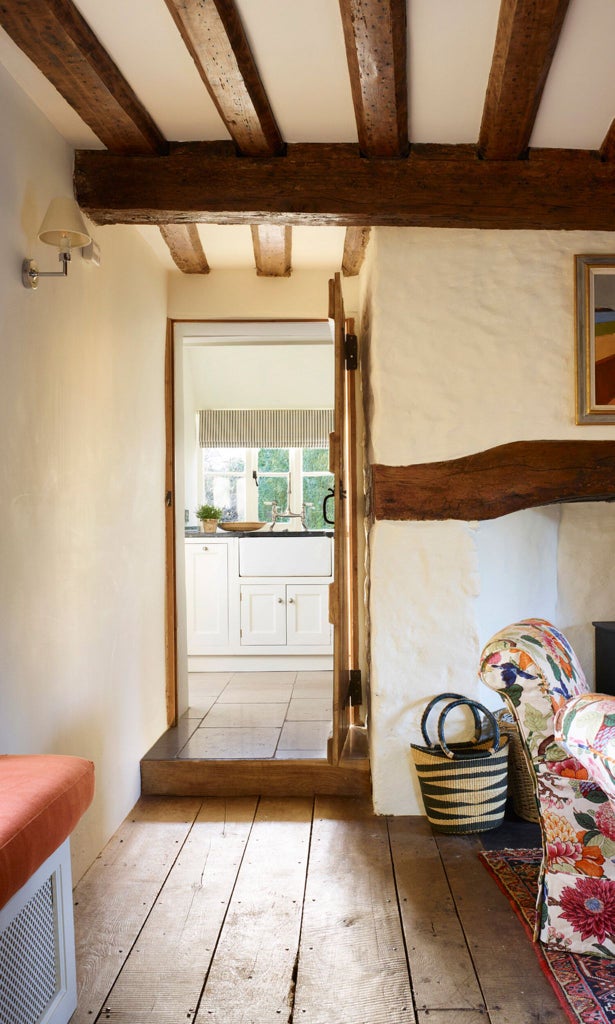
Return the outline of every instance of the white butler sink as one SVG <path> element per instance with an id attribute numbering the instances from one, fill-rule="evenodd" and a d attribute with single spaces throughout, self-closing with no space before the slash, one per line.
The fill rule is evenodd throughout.
<path id="1" fill-rule="evenodd" d="M 330 537 L 318 536 L 314 537 L 306 536 L 286 537 L 239 538 L 239 570 L 240 576 L 270 577 L 275 576 L 330 576 L 332 571 L 332 542 Z"/>

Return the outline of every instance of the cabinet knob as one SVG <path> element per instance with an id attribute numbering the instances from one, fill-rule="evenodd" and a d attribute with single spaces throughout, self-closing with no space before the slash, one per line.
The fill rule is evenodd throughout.
<path id="1" fill-rule="evenodd" d="M 202 549 L 203 551 L 207 551 L 209 550 L 208 546 L 203 546 Z"/>
<path id="2" fill-rule="evenodd" d="M 283 604 L 284 602 L 283 598 L 279 597 L 277 600 L 278 605 L 279 604 Z"/>
<path id="3" fill-rule="evenodd" d="M 294 602 L 294 598 L 290 597 L 292 598 L 289 598 L 289 604 L 295 603 Z"/>

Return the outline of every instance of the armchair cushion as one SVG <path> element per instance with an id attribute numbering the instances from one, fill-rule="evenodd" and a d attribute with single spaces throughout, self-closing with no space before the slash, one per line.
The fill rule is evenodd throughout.
<path id="1" fill-rule="evenodd" d="M 557 713 L 554 720 L 555 739 L 575 758 L 580 762 L 587 771 L 589 776 L 604 792 L 615 807 L 615 697 L 594 693 L 586 693 L 571 699 Z M 611 838 L 615 840 L 615 827 L 613 833 Z"/>

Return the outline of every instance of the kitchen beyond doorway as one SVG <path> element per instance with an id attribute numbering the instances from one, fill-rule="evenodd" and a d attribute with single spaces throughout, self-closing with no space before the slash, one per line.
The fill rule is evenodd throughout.
<path id="1" fill-rule="evenodd" d="M 189 677 L 189 708 L 180 720 L 177 735 L 177 751 L 170 755 L 182 759 L 232 760 L 267 759 L 285 760 L 327 758 L 327 742 L 332 726 L 333 673 L 329 671 L 276 671 L 270 672 L 190 672 Z"/>

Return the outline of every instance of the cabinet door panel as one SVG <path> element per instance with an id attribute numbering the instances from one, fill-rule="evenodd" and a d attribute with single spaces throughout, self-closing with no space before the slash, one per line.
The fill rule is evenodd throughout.
<path id="1" fill-rule="evenodd" d="M 286 589 L 287 597 L 287 645 L 328 645 L 331 641 L 331 626 L 328 620 L 328 585 L 292 585 L 288 584 Z"/>
<path id="2" fill-rule="evenodd" d="M 284 645 L 286 641 L 286 598 L 284 585 L 253 584 L 241 586 L 241 646 L 262 645 Z"/>
<path id="3" fill-rule="evenodd" d="M 186 562 L 188 645 L 188 655 L 196 655 L 208 653 L 210 648 L 229 646 L 228 571 L 228 546 L 224 544 L 199 544 L 187 545 Z"/>

